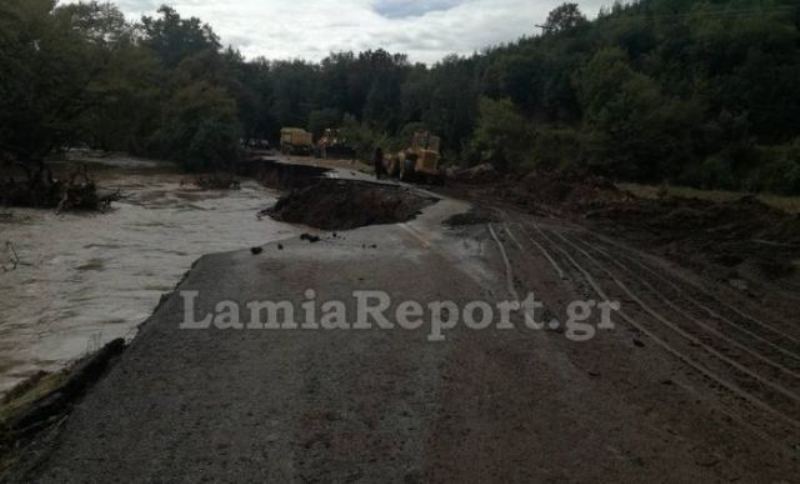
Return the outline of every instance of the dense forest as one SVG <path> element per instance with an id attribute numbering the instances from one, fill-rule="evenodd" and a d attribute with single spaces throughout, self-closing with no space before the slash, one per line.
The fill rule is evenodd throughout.
<path id="1" fill-rule="evenodd" d="M 403 144 L 417 128 L 426 128 L 442 136 L 447 162 L 465 165 L 489 162 L 503 170 L 566 170 L 598 174 L 621 180 L 800 194 L 800 4 L 795 0 L 647 0 L 611 6 L 589 21 L 574 3 L 554 9 L 543 26 L 532 25 L 529 37 L 466 57 L 450 56 L 430 67 L 382 50 L 333 53 L 319 63 L 296 60 L 244 59 L 236 50 L 224 47 L 209 25 L 164 6 L 155 15 L 131 24 L 113 4 L 95 2 L 58 6 L 54 0 L 2 0 L 0 6 L 0 154 L 5 163 L 17 163 L 31 173 L 53 152 L 74 146 L 123 151 L 182 162 L 189 169 L 219 169 L 238 160 L 242 139 L 276 139 L 282 126 L 304 127 L 319 135 L 326 127 L 342 126 L 359 152 L 366 155 L 377 144 L 391 150 Z"/>

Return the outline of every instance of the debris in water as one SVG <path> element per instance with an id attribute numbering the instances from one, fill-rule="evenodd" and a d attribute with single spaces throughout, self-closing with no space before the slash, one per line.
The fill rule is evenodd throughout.
<path id="1" fill-rule="evenodd" d="M 259 255 L 264 252 L 262 247 L 254 247 L 252 248 L 251 249 L 251 253 L 254 255 Z"/>
<path id="2" fill-rule="evenodd" d="M 198 176 L 194 181 L 194 184 L 198 187 L 205 190 L 241 190 L 241 184 L 232 174 L 224 173 L 216 173 L 214 174 L 210 174 Z M 183 181 L 180 183 L 183 185 Z"/>
<path id="3" fill-rule="evenodd" d="M 304 240 L 309 242 L 310 243 L 316 243 L 320 241 L 320 237 L 316 236 L 305 233 L 300 236 L 301 240 Z"/>
<path id="4" fill-rule="evenodd" d="M 8 254 L 8 264 L 3 264 L 0 268 L 2 268 L 3 272 L 9 272 L 17 269 L 20 262 L 20 260 L 13 243 L 7 240 L 6 245 L 6 250 Z"/>

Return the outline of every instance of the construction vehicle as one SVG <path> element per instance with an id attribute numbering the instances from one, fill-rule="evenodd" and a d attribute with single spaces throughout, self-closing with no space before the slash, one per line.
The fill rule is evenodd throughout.
<path id="1" fill-rule="evenodd" d="M 331 128 L 325 130 L 324 135 L 317 141 L 315 153 L 317 157 L 325 159 L 329 158 L 350 159 L 355 158 L 355 150 L 347 144 L 347 140 L 338 129 Z"/>
<path id="2" fill-rule="evenodd" d="M 313 151 L 313 138 L 312 134 L 300 128 L 283 128 L 281 131 L 280 148 L 282 153 L 288 155 L 311 155 Z"/>
<path id="3" fill-rule="evenodd" d="M 393 156 L 388 157 L 385 163 L 387 172 L 391 176 L 407 182 L 422 182 L 441 185 L 446 181 L 444 171 L 440 166 L 441 157 L 440 152 L 441 139 L 426 131 L 419 131 L 414 134 L 410 147 Z"/>

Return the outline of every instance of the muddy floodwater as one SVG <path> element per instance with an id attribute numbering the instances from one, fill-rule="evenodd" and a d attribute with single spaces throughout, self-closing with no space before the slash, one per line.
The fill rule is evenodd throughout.
<path id="1" fill-rule="evenodd" d="M 274 203 L 277 193 L 246 180 L 239 191 L 204 191 L 184 182 L 192 180 L 171 166 L 142 160 L 115 158 L 93 167 L 99 185 L 104 189 L 120 189 L 125 198 L 104 214 L 57 214 L 52 211 L 14 209 L 12 218 L 0 217 L 0 262 L 8 267 L 12 255 L 9 242 L 20 259 L 15 271 L 0 272 L 0 394 L 38 371 L 53 371 L 118 337 L 133 338 L 138 325 L 147 319 L 163 294 L 170 291 L 200 255 L 240 249 L 294 236 L 294 228 L 265 218 L 259 221 L 257 212 Z"/>

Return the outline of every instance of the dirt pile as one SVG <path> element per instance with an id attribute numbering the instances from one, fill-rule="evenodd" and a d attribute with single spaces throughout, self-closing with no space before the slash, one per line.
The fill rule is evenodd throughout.
<path id="1" fill-rule="evenodd" d="M 472 184 L 480 184 L 492 182 L 499 180 L 501 176 L 491 164 L 486 163 L 469 168 L 463 169 L 453 169 L 449 170 L 447 176 L 449 180 L 461 183 Z"/>
<path id="2" fill-rule="evenodd" d="M 516 204 L 533 208 L 540 206 L 576 212 L 589 210 L 609 204 L 628 201 L 635 198 L 630 194 L 620 190 L 610 181 L 604 178 L 596 176 L 585 176 L 569 173 L 558 173 L 532 172 L 520 180 L 516 177 L 508 180 L 495 188 L 495 195 L 499 196 Z"/>
<path id="3" fill-rule="evenodd" d="M 276 205 L 262 213 L 280 221 L 304 225 L 324 230 L 347 230 L 365 226 L 398 223 L 410 220 L 417 216 L 422 209 L 436 202 L 434 198 L 420 195 L 404 187 L 346 180 L 322 179 L 312 185 L 292 191 L 280 199 Z"/>

